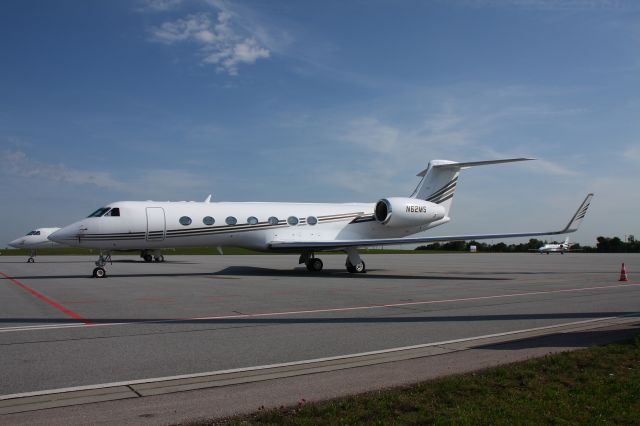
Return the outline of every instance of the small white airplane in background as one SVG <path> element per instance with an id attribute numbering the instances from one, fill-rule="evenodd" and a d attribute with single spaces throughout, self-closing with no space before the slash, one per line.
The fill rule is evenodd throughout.
<path id="1" fill-rule="evenodd" d="M 570 247 L 574 244 L 569 243 L 569 237 L 567 236 L 563 243 L 557 244 L 547 244 L 537 249 L 529 249 L 529 251 L 535 251 L 541 254 L 558 253 L 564 254 L 565 252 L 574 251 L 580 251 L 578 250 L 573 250 L 572 251 Z"/>
<path id="2" fill-rule="evenodd" d="M 30 254 L 27 260 L 28 263 L 33 263 L 36 255 L 39 248 L 49 248 L 62 247 L 63 245 L 48 239 L 48 236 L 54 232 L 59 230 L 59 227 L 52 227 L 48 228 L 38 228 L 28 233 L 24 236 L 11 241 L 8 245 L 15 248 L 24 249 L 30 249 Z"/>
<path id="3" fill-rule="evenodd" d="M 153 250 L 170 247 L 209 247 L 238 246 L 257 250 L 301 253 L 298 263 L 304 263 L 309 271 L 322 271 L 323 262 L 314 256 L 316 252 L 337 250 L 346 252 L 346 270 L 351 273 L 367 271 L 357 251 L 357 247 L 433 242 L 507 238 L 571 233 L 577 230 L 586 213 L 593 194 L 588 195 L 565 227 L 556 231 L 409 237 L 409 236 L 449 222 L 449 213 L 460 170 L 474 166 L 532 160 L 527 158 L 471 162 L 456 162 L 445 160 L 432 160 L 426 169 L 418 174 L 422 179 L 410 197 L 390 197 L 381 199 L 375 203 L 286 203 L 264 202 L 210 202 L 209 198 L 203 202 L 173 202 L 129 201 L 115 202 L 98 209 L 88 217 L 65 227 L 48 236 L 51 240 L 65 245 L 106 250 L 106 256 L 101 253 L 93 273 L 93 277 L 106 277 L 104 267 L 110 256 L 110 250 L 142 248 Z"/>
<path id="4" fill-rule="evenodd" d="M 24 236 L 16 239 L 8 243 L 9 246 L 20 249 L 30 249 L 30 254 L 27 260 L 28 263 L 34 263 L 38 248 L 54 248 L 71 247 L 53 241 L 48 238 L 52 233 L 62 228 L 59 227 L 52 227 L 50 228 L 39 228 L 30 232 Z M 150 262 L 154 260 L 157 262 L 162 262 L 166 261 L 158 248 L 153 256 L 150 250 L 144 249 L 140 252 L 140 257 L 146 262 Z"/>

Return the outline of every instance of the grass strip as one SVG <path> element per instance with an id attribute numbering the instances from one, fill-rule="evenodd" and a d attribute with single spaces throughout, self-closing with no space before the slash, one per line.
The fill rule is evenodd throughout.
<path id="1" fill-rule="evenodd" d="M 196 425 L 363 425 L 501 425 L 524 424 L 529 425 L 548 424 L 569 425 L 640 424 L 640 334 L 632 341 L 559 354 L 489 369 L 474 373 L 452 376 L 408 387 L 384 390 L 317 403 L 300 403 L 295 407 L 265 410 L 246 416 L 220 420 L 201 420 L 189 424 Z"/>

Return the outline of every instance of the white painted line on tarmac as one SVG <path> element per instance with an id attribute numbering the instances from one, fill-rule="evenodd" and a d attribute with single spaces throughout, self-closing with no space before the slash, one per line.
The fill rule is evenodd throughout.
<path id="1" fill-rule="evenodd" d="M 244 319 L 293 315 L 343 312 L 363 310 L 382 309 L 411 306 L 472 301 L 522 297 L 552 294 L 580 292 L 632 287 L 640 287 L 638 283 L 612 285 L 551 290 L 526 292 L 462 298 L 407 302 L 346 307 L 327 308 L 258 313 L 198 317 L 176 318 L 138 321 L 80 324 L 57 324 L 5 327 L 0 329 L 0 333 L 28 331 L 49 330 L 80 328 L 89 328 L 124 325 L 144 325 L 162 323 L 175 323 L 187 321 L 197 322 L 211 320 Z M 100 319 L 93 319 L 94 322 Z"/>
<path id="2" fill-rule="evenodd" d="M 617 320 L 619 323 L 640 321 L 640 312 L 617 316 L 613 316 L 538 327 L 477 336 L 408 346 L 336 356 L 282 363 L 240 368 L 188 374 L 107 383 L 54 389 L 4 395 L 0 395 L 0 401 L 38 396 L 125 386 L 130 386 L 176 380 L 197 378 L 235 373 L 252 372 L 263 370 L 305 365 L 311 366 L 318 363 L 379 355 L 438 346 L 482 340 L 548 330 L 559 330 L 576 326 Z"/>

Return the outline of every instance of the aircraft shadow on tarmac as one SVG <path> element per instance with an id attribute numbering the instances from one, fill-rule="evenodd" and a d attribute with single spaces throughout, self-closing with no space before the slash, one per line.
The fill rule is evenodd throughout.
<path id="1" fill-rule="evenodd" d="M 480 277 L 465 273 L 460 275 L 442 275 L 390 274 L 380 273 L 385 270 L 373 269 L 364 274 L 353 274 L 341 269 L 325 269 L 321 272 L 311 273 L 304 268 L 295 268 L 291 270 L 282 270 L 245 266 L 232 266 L 216 272 L 153 273 L 127 274 L 107 272 L 107 278 L 139 278 L 162 277 L 211 277 L 230 278 L 246 276 L 255 277 L 291 277 L 307 279 L 327 279 L 339 277 L 341 278 L 358 279 L 432 280 L 481 281 L 508 281 L 514 278 L 484 276 Z M 26 280 L 51 279 L 86 279 L 89 275 L 33 275 L 31 276 L 15 276 L 11 278 Z"/>
<path id="2" fill-rule="evenodd" d="M 640 324 L 634 324 L 623 329 L 597 330 L 572 332 L 544 335 L 503 343 L 475 346 L 474 349 L 498 350 L 517 350 L 530 349 L 544 347 L 551 347 L 558 348 L 565 347 L 570 348 L 601 345 L 616 341 L 628 340 L 637 336 L 640 331 Z"/>
<path id="3" fill-rule="evenodd" d="M 505 280 L 511 280 L 511 278 L 477 277 L 472 274 L 468 274 L 454 276 L 448 275 L 440 275 L 436 276 L 417 274 L 385 274 L 383 269 L 369 269 L 365 274 L 351 274 L 342 269 L 323 269 L 323 271 L 316 273 L 310 273 L 305 267 L 299 267 L 292 270 L 281 270 L 248 266 L 232 266 L 224 269 L 213 274 L 223 276 L 227 275 L 232 276 L 280 277 L 306 277 L 316 279 L 323 279 L 339 277 L 347 277 L 355 279 L 416 279 L 459 280 L 478 280 L 482 281 Z"/>
<path id="4" fill-rule="evenodd" d="M 635 312 L 583 312 L 581 313 L 565 313 L 484 315 L 430 316 L 426 313 L 420 316 L 400 317 L 345 317 L 319 318 L 315 317 L 297 318 L 282 318 L 248 317 L 229 318 L 175 319 L 167 318 L 163 319 L 145 318 L 87 318 L 93 325 L 106 324 L 155 325 L 159 324 L 176 325 L 184 324 L 203 325 L 211 324 L 216 325 L 268 325 L 311 324 L 346 324 L 407 323 L 435 323 L 458 322 L 503 321 L 536 320 L 581 320 L 624 316 L 632 318 L 636 317 L 640 319 L 640 314 Z M 80 324 L 77 319 L 66 318 L 0 318 L 0 324 Z M 171 331 L 171 333 L 179 333 L 184 331 Z"/>

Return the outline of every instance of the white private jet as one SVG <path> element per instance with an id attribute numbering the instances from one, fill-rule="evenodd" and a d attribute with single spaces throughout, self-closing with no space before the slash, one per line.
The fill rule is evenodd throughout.
<path id="1" fill-rule="evenodd" d="M 541 254 L 559 253 L 563 254 L 570 251 L 579 251 L 577 250 L 572 250 L 571 247 L 573 244 L 569 243 L 569 237 L 567 236 L 563 243 L 557 244 L 547 244 L 537 249 L 529 249 L 529 251 L 535 251 Z"/>
<path id="2" fill-rule="evenodd" d="M 66 245 L 106 250 L 106 256 L 101 253 L 93 273 L 94 277 L 106 277 L 105 267 L 112 250 L 144 247 L 150 249 L 202 246 L 208 247 L 237 246 L 258 250 L 301 253 L 299 263 L 305 263 L 309 271 L 322 271 L 323 262 L 314 256 L 316 252 L 338 250 L 347 252 L 346 268 L 349 273 L 365 272 L 365 265 L 357 251 L 358 247 L 432 242 L 506 238 L 570 233 L 576 231 L 585 215 L 593 194 L 588 195 L 565 227 L 557 231 L 409 237 L 413 235 L 450 221 L 449 213 L 460 170 L 474 166 L 532 160 L 528 158 L 470 162 L 456 162 L 444 160 L 434 160 L 429 163 L 428 168 L 418 174 L 422 179 L 410 197 L 386 197 L 375 203 L 293 203 L 247 202 L 184 202 L 125 201 L 112 203 L 97 210 L 88 217 L 65 227 L 50 235 L 51 240 Z"/>
<path id="3" fill-rule="evenodd" d="M 53 241 L 48 239 L 48 236 L 62 228 L 56 227 L 52 227 L 48 228 L 38 228 L 28 233 L 24 236 L 11 241 L 8 245 L 15 248 L 24 249 L 30 249 L 30 254 L 27 260 L 28 263 L 32 263 L 35 261 L 35 257 L 39 248 L 47 248 L 62 247 L 62 245 Z"/>
<path id="4" fill-rule="evenodd" d="M 28 263 L 32 263 L 35 261 L 35 257 L 39 248 L 54 248 L 69 247 L 68 245 L 64 245 L 53 241 L 48 238 L 52 233 L 60 229 L 60 227 L 53 227 L 49 228 L 39 228 L 30 232 L 24 236 L 11 241 L 8 245 L 15 248 L 30 250 L 30 254 L 27 260 Z M 154 255 L 151 254 L 151 250 L 143 249 L 140 252 L 140 257 L 146 262 L 150 262 L 154 260 L 157 262 L 164 262 L 165 260 L 159 249 L 155 251 Z"/>

